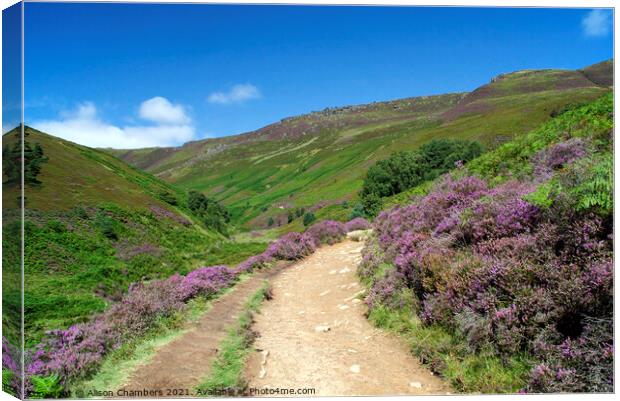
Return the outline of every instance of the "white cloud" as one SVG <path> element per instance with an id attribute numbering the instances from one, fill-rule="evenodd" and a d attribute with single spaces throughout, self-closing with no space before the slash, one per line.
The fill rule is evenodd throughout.
<path id="1" fill-rule="evenodd" d="M 611 14 L 609 11 L 600 9 L 594 9 L 587 14 L 582 20 L 582 24 L 583 32 L 586 36 L 595 37 L 599 37 L 607 35 L 611 30 L 612 25 Z"/>
<path id="2" fill-rule="evenodd" d="M 248 100 L 260 98 L 261 94 L 257 87 L 251 84 L 239 84 L 233 86 L 230 91 L 226 92 L 215 92 L 209 95 L 207 100 L 211 103 L 222 104 L 227 104 L 240 103 L 244 102 Z"/>
<path id="3" fill-rule="evenodd" d="M 190 122 L 189 118 L 185 113 L 183 106 L 177 104 L 173 104 L 165 98 L 157 96 L 159 97 L 154 97 L 143 102 L 140 107 L 139 114 L 141 118 L 160 124 L 186 124 Z"/>
<path id="4" fill-rule="evenodd" d="M 96 107 L 92 102 L 83 102 L 74 110 L 61 113 L 59 119 L 36 121 L 32 123 L 33 127 L 39 130 L 77 143 L 92 147 L 131 148 L 166 146 L 175 146 L 193 139 L 195 131 L 190 119 L 183 113 L 183 119 L 177 116 L 166 121 L 162 119 L 155 122 L 162 122 L 155 125 L 135 125 L 119 127 L 108 123 L 99 118 Z M 139 114 L 145 119 L 153 121 L 156 114 L 147 114 L 148 117 L 142 115 L 142 106 Z M 153 98 L 163 100 L 171 105 L 165 98 Z M 155 109 L 151 108 L 150 113 Z"/>

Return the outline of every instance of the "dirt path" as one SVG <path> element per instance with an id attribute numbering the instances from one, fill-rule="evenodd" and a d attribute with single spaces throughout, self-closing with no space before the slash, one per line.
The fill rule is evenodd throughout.
<path id="1" fill-rule="evenodd" d="M 184 395 L 182 394 L 168 394 L 168 389 L 187 389 L 191 391 L 210 371 L 211 366 L 220 344 L 230 327 L 237 321 L 238 315 L 247 301 L 263 284 L 264 280 L 276 275 L 287 265 L 282 263 L 280 265 L 268 270 L 258 272 L 245 281 L 237 284 L 232 291 L 215 300 L 210 310 L 184 335 L 160 348 L 155 355 L 147 364 L 139 366 L 131 375 L 122 389 L 128 391 L 160 391 L 149 397 L 160 396 Z"/>
<path id="2" fill-rule="evenodd" d="M 260 334 L 255 343 L 256 353 L 252 354 L 246 368 L 250 388 L 314 388 L 317 396 L 429 394 L 445 394 L 450 391 L 446 384 L 423 367 L 410 353 L 406 346 L 397 338 L 373 327 L 364 316 L 367 306 L 357 297 L 362 289 L 355 274 L 362 246 L 359 242 L 346 241 L 335 245 L 322 247 L 316 253 L 282 272 L 272 280 L 274 300 L 264 303 L 252 329 Z"/>

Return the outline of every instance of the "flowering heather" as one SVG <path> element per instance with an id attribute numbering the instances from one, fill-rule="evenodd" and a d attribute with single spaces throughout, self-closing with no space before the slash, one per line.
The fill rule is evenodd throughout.
<path id="1" fill-rule="evenodd" d="M 580 138 L 572 138 L 570 140 L 558 143 L 542 150 L 533 156 L 534 175 L 539 179 L 546 180 L 552 176 L 553 171 L 573 162 L 576 160 L 585 156 L 587 147 L 586 142 Z"/>
<path id="2" fill-rule="evenodd" d="M 211 296 L 229 286 L 235 277 L 233 270 L 225 265 L 200 268 L 191 272 L 184 277 L 180 285 L 181 292 L 183 301 L 198 295 Z"/>
<path id="3" fill-rule="evenodd" d="M 613 299 L 613 272 L 610 224 L 595 214 L 579 213 L 560 201 L 544 212 L 524 199 L 537 188 L 533 184 L 510 180 L 493 188 L 472 175 L 456 179 L 448 175 L 438 182 L 427 196 L 416 199 L 409 205 L 382 212 L 374 221 L 375 241 L 365 247 L 358 272 L 362 278 L 373 281 L 367 300 L 370 309 L 381 303 L 392 308 L 413 307 L 425 324 L 436 324 L 459 334 L 471 351 L 489 348 L 502 357 L 524 353 L 534 355 L 540 362 L 533 370 L 526 391 L 609 391 L 611 376 L 597 366 L 613 366 L 612 332 L 598 322 L 611 318 Z M 556 145 L 540 153 L 537 162 L 552 170 L 583 156 L 585 147 L 582 141 L 576 140 Z M 402 304 L 403 294 L 411 294 L 417 302 Z M 595 336 L 603 342 L 591 340 Z"/>
<path id="4" fill-rule="evenodd" d="M 345 228 L 346 232 L 349 232 L 359 230 L 366 230 L 371 228 L 371 225 L 366 219 L 359 217 L 353 219 L 346 223 L 345 224 Z"/>
<path id="5" fill-rule="evenodd" d="M 19 360 L 19 350 L 15 347 L 3 336 L 2 339 L 2 369 L 10 372 L 11 376 L 10 381 L 7 383 L 16 395 L 21 391 L 21 383 L 20 379 L 21 371 Z M 3 392 L 10 389 L 3 388 Z"/>
<path id="6" fill-rule="evenodd" d="M 150 255 L 155 257 L 159 257 L 163 252 L 161 248 L 155 245 L 149 243 L 145 243 L 137 246 L 129 247 L 125 244 L 119 241 L 120 242 L 114 246 L 117 250 L 116 256 L 120 259 L 125 260 L 129 260 L 136 256 L 145 254 Z"/>
<path id="7" fill-rule="evenodd" d="M 192 223 L 187 219 L 177 214 L 172 212 L 167 209 L 157 206 L 151 206 L 150 209 L 154 216 L 159 219 L 166 218 L 170 219 L 182 225 L 186 226 L 190 226 Z"/>
<path id="8" fill-rule="evenodd" d="M 106 311 L 89 322 L 74 325 L 65 330 L 55 330 L 48 332 L 43 341 L 26 355 L 26 392 L 31 392 L 33 388 L 32 383 L 27 379 L 34 375 L 41 376 L 56 374 L 61 378 L 61 384 L 65 386 L 73 380 L 85 377 L 95 372 L 106 354 L 129 340 L 143 335 L 155 325 L 157 319 L 173 315 L 184 308 L 187 301 L 198 296 L 212 296 L 234 283 L 238 275 L 265 267 L 274 260 L 296 260 L 313 253 L 319 243 L 332 243 L 343 238 L 345 234 L 344 224 L 336 222 L 328 221 L 318 223 L 305 234 L 293 232 L 285 235 L 273 242 L 263 254 L 252 256 L 233 268 L 224 265 L 198 268 L 185 276 L 176 274 L 166 279 L 143 283 L 133 283 L 120 301 L 114 304 Z M 18 373 L 18 367 L 8 350 L 9 344 L 3 338 L 3 367 Z M 13 388 L 19 388 L 19 383 L 13 383 Z M 18 380 L 17 373 L 12 380 Z"/>
<path id="9" fill-rule="evenodd" d="M 301 234 L 296 232 L 292 232 L 286 234 L 277 240 L 271 243 L 264 254 L 265 256 L 283 260 L 297 260 L 309 255 L 315 251 L 316 245 L 314 238 L 313 238 L 307 234 Z"/>
<path id="10" fill-rule="evenodd" d="M 327 220 L 314 224 L 307 229 L 305 234 L 314 239 L 316 244 L 333 244 L 342 240 L 345 236 L 347 231 L 343 223 L 331 220 Z"/>
<path id="11" fill-rule="evenodd" d="M 526 389 L 527 392 L 614 392 L 612 371 L 614 367 L 613 330 L 613 319 L 591 319 L 585 322 L 583 334 L 577 339 L 567 338 L 559 344 L 549 345 L 544 350 L 544 355 L 546 362 L 538 365 L 533 369 L 530 381 Z"/>
<path id="12" fill-rule="evenodd" d="M 66 330 L 55 330 L 49 332 L 43 342 L 39 344 L 28 358 L 29 362 L 26 368 L 26 379 L 34 375 L 43 376 L 51 374 L 58 374 L 64 384 L 75 378 L 88 375 L 94 373 L 106 352 L 118 345 L 118 333 L 114 332 L 113 327 L 101 317 L 89 323 L 75 325 Z M 26 387 L 32 389 L 27 379 Z"/>
<path id="13" fill-rule="evenodd" d="M 252 256 L 242 262 L 234 269 L 234 273 L 237 274 L 248 273 L 258 269 L 260 269 L 265 267 L 274 259 L 264 254 Z"/>
<path id="14" fill-rule="evenodd" d="M 27 379 L 33 375 L 44 376 L 56 373 L 61 379 L 61 383 L 65 385 L 72 380 L 90 375 L 95 372 L 105 355 L 128 340 L 142 335 L 153 326 L 158 318 L 172 315 L 183 309 L 187 300 L 198 295 L 211 295 L 229 285 L 234 278 L 234 273 L 224 265 L 197 269 L 184 277 L 176 275 L 164 280 L 157 280 L 147 284 L 141 283 L 132 285 L 125 296 L 119 302 L 114 304 L 105 312 L 88 323 L 76 324 L 65 330 L 49 331 L 44 339 L 27 357 L 27 366 L 26 373 Z M 28 391 L 33 387 L 27 380 L 26 387 Z"/>

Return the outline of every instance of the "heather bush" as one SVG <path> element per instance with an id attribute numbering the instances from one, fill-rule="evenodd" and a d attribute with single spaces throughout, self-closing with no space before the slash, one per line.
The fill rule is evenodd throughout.
<path id="1" fill-rule="evenodd" d="M 531 179 L 534 169 L 531 162 L 534 155 L 551 145 L 574 138 L 586 138 L 588 142 L 594 142 L 610 148 L 610 132 L 613 132 L 613 94 L 609 93 L 591 103 L 584 106 L 571 108 L 559 117 L 550 120 L 531 132 L 505 144 L 491 152 L 486 153 L 468 163 L 466 168 L 469 172 L 488 179 L 494 183 L 500 183 L 510 179 L 518 178 L 527 180 Z"/>
<path id="2" fill-rule="evenodd" d="M 379 247 L 374 244 L 373 241 L 367 243 L 362 252 L 362 258 L 357 268 L 357 273 L 360 278 L 364 281 L 370 280 L 373 276 L 384 259 L 384 256 L 382 252 Z"/>
<path id="3" fill-rule="evenodd" d="M 395 309 L 401 310 L 405 308 L 417 308 L 417 300 L 407 288 L 404 284 L 404 279 L 402 273 L 395 269 L 393 265 L 387 264 L 381 264 L 375 278 L 375 283 L 371 288 L 365 300 L 370 310 L 378 306 L 386 306 Z"/>
<path id="4" fill-rule="evenodd" d="M 183 309 L 188 299 L 200 295 L 212 295 L 231 284 L 236 274 L 224 266 L 200 268 L 184 277 L 176 275 L 164 280 L 156 280 L 150 283 L 139 283 L 132 285 L 125 296 L 102 314 L 89 322 L 74 325 L 67 329 L 49 331 L 41 343 L 26 355 L 26 391 L 33 396 L 51 397 L 59 390 L 60 386 L 65 388 L 69 382 L 93 374 L 99 366 L 105 354 L 130 340 L 145 334 L 161 318 L 173 315 Z"/>
<path id="5" fill-rule="evenodd" d="M 21 382 L 20 378 L 21 374 L 21 369 L 19 363 L 19 352 L 18 348 L 9 343 L 8 339 L 3 336 L 2 339 L 2 387 L 3 391 L 13 395 L 18 395 L 21 391 Z"/>
<path id="6" fill-rule="evenodd" d="M 544 210 L 528 201 L 537 188 L 534 184 L 510 180 L 492 188 L 477 177 L 467 176 L 456 178 L 449 175 L 439 181 L 430 193 L 409 205 L 382 212 L 372 224 L 375 232 L 373 243 L 365 247 L 358 274 L 372 285 L 366 300 L 370 309 L 387 306 L 392 309 L 413 308 L 425 325 L 439 325 L 454 333 L 473 352 L 490 352 L 502 358 L 528 353 L 540 363 L 532 370 L 527 391 L 609 391 L 611 376 L 596 367 L 613 364 L 611 343 L 611 331 L 601 323 L 612 317 L 613 287 L 611 221 L 598 208 L 578 209 L 571 193 L 547 191 L 552 201 Z M 556 145 L 542 153 L 537 160 L 554 171 L 583 156 L 581 141 L 574 140 L 566 146 Z M 576 350 L 568 360 L 561 350 L 569 345 Z M 403 303 L 403 291 L 413 296 L 414 302 Z M 599 345 L 591 339 L 595 336 L 604 340 Z"/>
<path id="7" fill-rule="evenodd" d="M 573 138 L 564 142 L 560 142 L 542 150 L 535 154 L 532 158 L 532 163 L 534 167 L 534 176 L 541 180 L 546 180 L 550 178 L 555 170 L 565 166 L 586 155 L 586 142 L 581 138 Z"/>
<path id="8" fill-rule="evenodd" d="M 183 278 L 180 284 L 180 302 L 199 295 L 208 296 L 212 296 L 231 284 L 235 277 L 234 271 L 227 266 L 220 265 L 220 266 L 203 267 L 193 271 Z M 174 275 L 173 277 L 169 280 L 174 279 Z"/>
<path id="9" fill-rule="evenodd" d="M 73 379 L 94 373 L 106 352 L 118 345 L 119 333 L 114 332 L 111 326 L 105 322 L 105 319 L 100 317 L 93 322 L 75 325 L 66 330 L 58 330 L 50 331 L 43 341 L 39 344 L 28 358 L 26 373 L 27 378 L 34 376 L 42 377 L 57 374 L 61 379 L 63 385 Z M 26 388 L 28 394 L 32 389 L 32 383 L 27 379 Z"/>
<path id="10" fill-rule="evenodd" d="M 273 260 L 264 254 L 257 255 L 252 256 L 242 262 L 234 269 L 234 273 L 237 274 L 247 273 L 264 268 Z"/>
<path id="11" fill-rule="evenodd" d="M 325 220 L 310 226 L 304 234 L 310 236 L 314 240 L 316 244 L 330 244 L 330 245 L 342 240 L 345 236 L 347 231 L 343 223 L 331 220 Z"/>
<path id="12" fill-rule="evenodd" d="M 538 351 L 545 361 L 532 369 L 530 380 L 525 390 L 527 392 L 539 393 L 546 392 L 606 392 L 610 393 L 614 391 L 612 372 L 614 368 L 613 331 L 613 318 L 595 319 L 590 318 L 585 321 L 583 334 L 577 339 L 567 338 L 559 344 L 543 344 Z"/>
<path id="13" fill-rule="evenodd" d="M 295 232 L 291 232 L 286 234 L 277 240 L 271 243 L 264 254 L 265 256 L 283 260 L 295 260 L 300 259 L 313 253 L 316 247 L 316 244 L 314 239 L 308 235 Z"/>
<path id="14" fill-rule="evenodd" d="M 356 217 L 346 223 L 345 224 L 345 231 L 348 232 L 359 230 L 366 230 L 371 228 L 370 223 L 365 219 L 361 217 Z"/>
<path id="15" fill-rule="evenodd" d="M 74 325 L 65 330 L 55 330 L 47 332 L 43 340 L 26 354 L 26 393 L 32 397 L 55 397 L 63 393 L 70 382 L 94 374 L 106 354 L 124 344 L 145 334 L 163 318 L 173 317 L 176 313 L 184 309 L 187 301 L 198 296 L 211 297 L 233 284 L 239 275 L 265 267 L 276 259 L 285 260 L 296 260 L 313 253 L 320 243 L 333 243 L 344 238 L 346 233 L 344 224 L 333 221 L 324 221 L 314 225 L 305 233 L 288 233 L 270 244 L 267 250 L 261 254 L 250 257 L 233 268 L 223 265 L 204 267 L 192 271 L 185 276 L 176 274 L 166 279 L 135 283 L 130 286 L 126 294 L 103 313 L 88 322 Z M 19 390 L 19 368 L 15 361 L 15 357 L 8 342 L 3 337 L 3 387 Z"/>

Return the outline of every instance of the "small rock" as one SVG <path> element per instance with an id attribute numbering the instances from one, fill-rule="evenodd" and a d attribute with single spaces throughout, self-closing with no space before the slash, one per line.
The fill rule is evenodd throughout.
<path id="1" fill-rule="evenodd" d="M 330 270 L 332 271 L 329 271 L 330 276 L 331 274 L 335 274 L 339 271 L 335 270 Z"/>
<path id="2" fill-rule="evenodd" d="M 315 332 L 326 332 L 330 331 L 330 327 L 328 326 L 316 326 L 315 328 Z"/>
<path id="3" fill-rule="evenodd" d="M 261 365 L 265 365 L 267 361 L 267 358 L 269 354 L 269 352 L 268 350 L 264 350 L 261 352 L 262 356 Z"/>
<path id="4" fill-rule="evenodd" d="M 299 311 L 298 314 L 301 315 L 305 314 L 305 311 Z"/>
<path id="5" fill-rule="evenodd" d="M 359 373 L 360 371 L 360 366 L 356 364 L 355 364 L 350 367 L 350 371 L 353 373 Z"/>
<path id="6" fill-rule="evenodd" d="M 323 292 L 318 295 L 321 296 L 321 297 L 328 294 L 330 291 L 331 290 L 327 290 Z"/>
<path id="7" fill-rule="evenodd" d="M 337 307 L 341 310 L 345 310 L 349 308 L 349 306 L 347 305 L 340 305 Z"/>
<path id="8" fill-rule="evenodd" d="M 351 271 L 350 270 L 350 269 L 346 267 L 338 271 L 338 273 L 343 274 Z"/>
<path id="9" fill-rule="evenodd" d="M 357 304 L 361 302 L 361 300 L 356 298 L 357 299 L 353 299 L 352 302 L 353 304 Z"/>
<path id="10" fill-rule="evenodd" d="M 417 388 L 417 389 L 421 389 L 422 387 L 422 383 L 418 382 L 410 382 L 410 387 Z"/>

